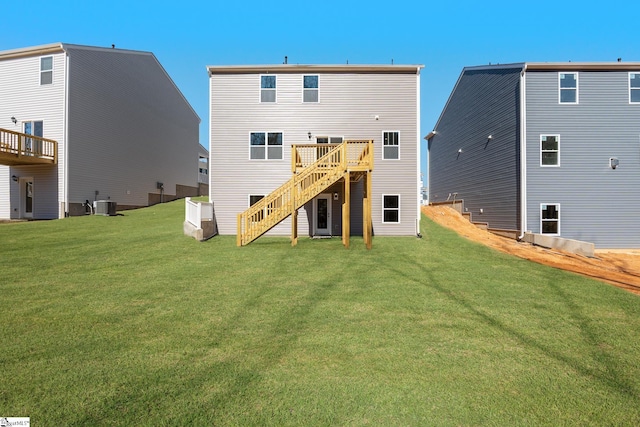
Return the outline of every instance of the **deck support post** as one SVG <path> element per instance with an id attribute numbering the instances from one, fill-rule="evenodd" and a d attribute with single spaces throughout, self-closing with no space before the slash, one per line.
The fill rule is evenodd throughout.
<path id="1" fill-rule="evenodd" d="M 343 179 L 344 181 L 343 202 L 342 205 L 342 241 L 344 246 L 348 249 L 350 245 L 350 201 L 351 197 L 350 190 L 350 173 L 346 172 Z"/>
<path id="2" fill-rule="evenodd" d="M 364 186 L 363 209 L 363 236 L 365 244 L 367 249 L 371 249 L 372 245 L 372 222 L 371 199 L 371 173 L 367 172 L 364 176 Z"/>

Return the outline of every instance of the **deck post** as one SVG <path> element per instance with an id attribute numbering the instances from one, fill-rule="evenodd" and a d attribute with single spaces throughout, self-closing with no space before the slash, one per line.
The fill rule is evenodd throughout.
<path id="1" fill-rule="evenodd" d="M 242 214 L 238 214 L 237 217 L 237 237 L 236 242 L 238 247 L 242 246 Z"/>
<path id="2" fill-rule="evenodd" d="M 363 212 L 363 235 L 365 244 L 367 249 L 371 249 L 372 245 L 372 222 L 371 199 L 371 173 L 367 172 L 364 177 L 365 182 L 364 183 Z"/>
<path id="3" fill-rule="evenodd" d="M 343 245 L 348 249 L 350 245 L 350 201 L 351 197 L 350 192 L 350 173 L 346 172 L 343 179 L 344 181 L 343 202 L 342 205 L 342 237 Z"/>
<path id="4" fill-rule="evenodd" d="M 291 201 L 290 199 L 291 207 L 291 245 L 296 247 L 298 238 L 298 210 L 296 209 L 297 189 L 297 183 L 294 181 L 291 191 Z"/>

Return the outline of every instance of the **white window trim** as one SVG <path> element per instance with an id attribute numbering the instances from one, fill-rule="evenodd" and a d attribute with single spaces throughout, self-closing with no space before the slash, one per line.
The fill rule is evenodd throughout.
<path id="1" fill-rule="evenodd" d="M 629 104 L 636 105 L 640 104 L 640 101 L 632 102 L 632 98 L 631 95 L 633 89 L 634 90 L 640 92 L 640 88 L 633 88 L 632 90 L 631 84 L 631 76 L 632 74 L 638 76 L 635 78 L 640 78 L 640 71 L 635 71 L 637 72 L 629 72 L 628 75 L 628 88 Z"/>
<path id="2" fill-rule="evenodd" d="M 41 56 L 39 60 L 39 71 L 40 69 L 39 78 L 39 85 L 42 86 L 48 86 L 53 85 L 54 65 L 54 57 L 52 56 Z M 46 58 L 51 58 L 51 69 L 49 70 L 43 70 L 42 67 L 42 60 Z M 46 72 L 50 72 L 51 74 L 51 83 L 47 83 L 43 84 L 42 81 L 42 74 Z"/>
<path id="3" fill-rule="evenodd" d="M 561 149 L 560 151 L 561 143 L 560 134 L 540 134 L 539 139 L 539 159 L 540 167 L 560 167 L 561 163 Z M 558 142 L 558 147 L 557 151 L 558 155 L 558 159 L 557 164 L 549 165 L 543 164 L 543 160 L 542 137 L 556 137 Z"/>
<path id="4" fill-rule="evenodd" d="M 383 130 L 381 134 L 382 150 L 382 160 L 386 160 L 395 161 L 401 160 L 400 150 L 401 142 L 401 132 L 398 130 Z M 396 158 L 385 158 L 385 152 L 384 147 L 385 149 L 384 140 L 384 134 L 386 133 L 397 133 L 398 137 L 398 145 L 396 146 L 398 149 L 398 157 Z"/>
<path id="5" fill-rule="evenodd" d="M 381 203 L 382 213 L 382 217 L 381 219 L 383 224 L 397 224 L 397 225 L 401 224 L 401 195 L 399 194 L 382 194 L 382 200 L 381 198 L 382 204 Z M 384 201 L 386 196 L 397 196 L 398 198 L 398 209 L 397 207 L 398 215 L 398 221 L 396 222 L 388 222 L 384 220 L 385 207 L 384 206 Z"/>
<path id="6" fill-rule="evenodd" d="M 278 86 L 278 76 L 275 74 L 260 74 L 259 81 L 259 97 L 258 102 L 261 104 L 277 104 L 278 102 L 278 94 L 277 90 Z M 262 88 L 262 84 L 261 84 L 263 75 L 264 76 L 271 76 L 275 77 L 276 81 L 276 87 L 274 88 Z M 264 90 L 271 90 L 275 92 L 275 98 L 274 102 L 263 102 L 262 99 L 262 91 Z"/>
<path id="7" fill-rule="evenodd" d="M 276 130 L 278 131 L 271 130 L 265 131 L 259 130 L 249 132 L 248 136 L 249 146 L 248 156 L 248 160 L 253 162 L 254 161 L 261 162 L 259 161 L 279 162 L 285 160 L 285 133 L 282 131 Z M 278 159 L 268 159 L 268 152 L 267 147 L 269 147 L 268 142 L 268 133 L 278 133 L 282 134 L 282 158 Z M 251 144 L 251 134 L 255 133 L 261 133 L 265 134 L 265 158 L 256 159 L 251 157 L 251 147 L 253 147 Z"/>
<path id="8" fill-rule="evenodd" d="M 558 104 L 565 105 L 574 105 L 579 104 L 579 72 L 558 72 Z M 576 86 L 575 88 L 576 94 L 576 98 L 575 102 L 561 102 L 561 94 L 562 90 L 561 85 L 561 76 L 564 74 L 571 74 L 575 75 Z M 566 90 L 570 88 L 565 88 Z"/>
<path id="9" fill-rule="evenodd" d="M 263 198 L 267 195 L 261 194 L 248 194 L 247 197 L 247 206 L 250 207 L 252 206 L 251 202 L 251 198 L 254 197 L 259 197 Z"/>
<path id="10" fill-rule="evenodd" d="M 539 214 L 540 221 L 539 226 L 539 230 L 540 234 L 547 236 L 557 236 L 561 235 L 561 207 L 560 203 L 540 203 Z M 547 206 L 552 205 L 556 206 L 558 214 L 558 219 L 556 220 L 549 219 L 543 220 L 542 216 L 543 206 Z M 543 221 L 557 221 L 557 233 L 543 233 Z"/>
<path id="11" fill-rule="evenodd" d="M 319 74 L 303 74 L 301 77 L 302 97 L 302 101 L 301 99 L 302 104 L 308 104 L 313 105 L 320 104 L 320 81 L 321 79 Z M 318 100 L 314 102 L 305 102 L 304 100 L 304 96 L 305 90 L 312 90 L 312 88 L 305 89 L 304 86 L 304 77 L 306 77 L 307 76 L 316 76 L 318 79 L 318 87 L 314 89 L 318 92 Z"/>

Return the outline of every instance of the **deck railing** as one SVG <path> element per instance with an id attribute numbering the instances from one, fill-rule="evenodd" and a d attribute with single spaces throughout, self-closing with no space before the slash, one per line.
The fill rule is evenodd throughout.
<path id="1" fill-rule="evenodd" d="M 57 164 L 57 142 L 53 140 L 45 138 L 4 129 L 0 129 L 0 164 L 8 165 L 46 163 Z"/>
<path id="2" fill-rule="evenodd" d="M 209 202 L 196 202 L 192 201 L 190 197 L 185 197 L 185 219 L 193 225 L 199 228 L 201 228 L 202 221 L 209 221 L 213 220 L 213 204 Z"/>
<path id="3" fill-rule="evenodd" d="M 237 216 L 237 246 L 243 246 L 258 238 L 330 186 L 344 177 L 346 172 L 370 171 L 373 167 L 373 141 L 369 140 L 361 141 L 346 141 L 341 144 L 292 145 L 292 169 L 295 175 L 282 185 L 246 210 Z"/>

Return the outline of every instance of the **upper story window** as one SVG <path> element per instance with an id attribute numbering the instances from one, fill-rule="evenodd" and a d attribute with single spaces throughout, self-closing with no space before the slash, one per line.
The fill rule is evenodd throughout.
<path id="1" fill-rule="evenodd" d="M 578 104 L 578 73 L 559 73 L 559 102 L 561 103 Z"/>
<path id="2" fill-rule="evenodd" d="M 53 80 L 53 56 L 49 56 L 40 58 L 40 84 L 45 85 L 52 84 Z"/>
<path id="3" fill-rule="evenodd" d="M 276 102 L 276 75 L 262 75 L 261 78 L 261 91 L 260 98 L 261 102 Z"/>
<path id="4" fill-rule="evenodd" d="M 319 100 L 319 84 L 318 75 L 304 75 L 303 78 L 303 102 L 308 103 L 317 103 Z"/>
<path id="5" fill-rule="evenodd" d="M 253 160 L 281 160 L 283 157 L 283 136 L 281 132 L 253 132 L 250 137 L 250 158 Z"/>
<path id="6" fill-rule="evenodd" d="M 391 132 L 384 131 L 383 134 L 383 159 L 399 159 L 399 132 L 395 131 Z"/>
<path id="7" fill-rule="evenodd" d="M 629 73 L 629 103 L 640 103 L 640 73 L 635 73 L 631 72 L 633 73 Z"/>
<path id="8" fill-rule="evenodd" d="M 541 145 L 540 166 L 560 166 L 559 152 L 560 136 L 558 135 L 541 135 L 540 137 Z"/>

